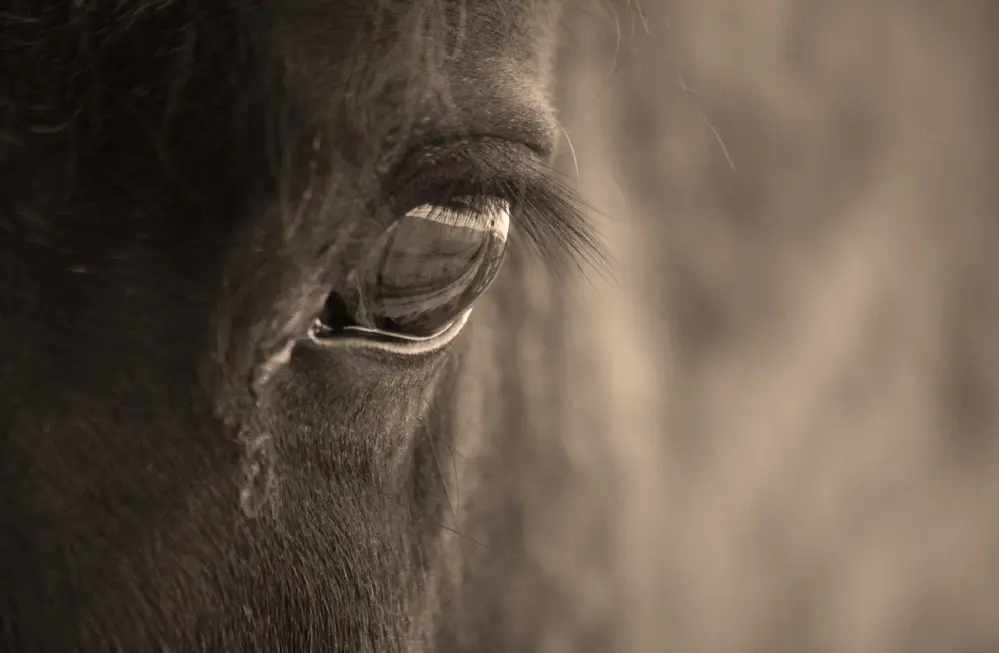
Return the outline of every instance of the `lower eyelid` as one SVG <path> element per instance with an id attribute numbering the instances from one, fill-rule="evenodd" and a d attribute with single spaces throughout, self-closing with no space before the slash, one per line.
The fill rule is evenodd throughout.
<path id="1" fill-rule="evenodd" d="M 426 339 L 400 340 L 390 337 L 380 338 L 346 338 L 331 340 L 319 338 L 314 328 L 310 330 L 309 337 L 311 342 L 323 348 L 346 349 L 378 350 L 396 355 L 413 356 L 425 355 L 441 351 L 455 339 L 463 329 L 467 322 L 473 309 L 469 308 L 437 334 Z"/>

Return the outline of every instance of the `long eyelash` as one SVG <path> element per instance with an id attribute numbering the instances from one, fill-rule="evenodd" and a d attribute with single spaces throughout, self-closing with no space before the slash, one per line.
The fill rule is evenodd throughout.
<path id="1" fill-rule="evenodd" d="M 515 257 L 525 255 L 543 263 L 554 272 L 563 274 L 575 269 L 587 276 L 592 270 L 605 279 L 612 278 L 612 263 L 601 236 L 589 213 L 594 211 L 560 175 L 536 158 L 514 151 L 515 146 L 499 140 L 489 146 L 489 156 L 469 157 L 460 143 L 451 145 L 430 155 L 434 168 L 445 181 L 430 185 L 435 191 L 422 193 L 420 201 L 439 206 L 462 206 L 486 213 L 496 197 L 511 203 L 511 254 Z M 484 147 L 480 139 L 475 146 Z"/>
<path id="2" fill-rule="evenodd" d="M 533 178 L 518 188 L 506 188 L 511 192 L 522 191 L 518 198 L 515 194 L 512 234 L 513 254 L 523 252 L 549 265 L 554 272 L 564 273 L 575 267 L 585 276 L 591 270 L 605 278 L 611 276 L 612 264 L 602 236 L 590 214 L 596 210 L 586 203 L 572 187 L 538 163 Z"/>

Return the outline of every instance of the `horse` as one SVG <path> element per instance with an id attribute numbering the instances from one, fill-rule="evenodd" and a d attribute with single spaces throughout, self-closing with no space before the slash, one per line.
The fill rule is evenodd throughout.
<path id="1" fill-rule="evenodd" d="M 551 90 L 560 1 L 200 2 L 131 0 L 124 2 L 18 2 L 0 13 L 5 76 L 1 121 L 0 394 L 3 577 L 0 646 L 9 651 L 363 651 L 537 650 L 569 611 L 563 584 L 546 577 L 531 542 L 546 492 L 560 492 L 571 461 L 555 432 L 567 356 L 561 293 L 567 271 L 602 260 L 599 239 L 569 184 L 551 165 L 560 135 Z M 607 650 L 609 628 L 596 624 L 577 634 L 578 650 Z"/>
<path id="2" fill-rule="evenodd" d="M 734 653 L 750 651 L 993 651 L 999 648 L 995 428 L 995 179 L 994 8 L 985 3 L 747 3 L 736 0 L 584 3 L 547 1 L 200 3 L 156 0 L 49 7 L 23 0 L 0 12 L 3 101 L 0 105 L 0 515 L 0 646 L 3 650 L 556 651 Z M 419 274 L 428 240 L 397 240 L 415 229 L 449 250 L 435 295 L 418 295 L 401 274 L 391 295 L 347 267 L 360 247 Z M 596 215 L 618 287 L 594 287 L 572 271 L 577 260 L 599 259 L 578 202 L 545 166 L 561 132 L 557 164 L 609 219 Z"/>

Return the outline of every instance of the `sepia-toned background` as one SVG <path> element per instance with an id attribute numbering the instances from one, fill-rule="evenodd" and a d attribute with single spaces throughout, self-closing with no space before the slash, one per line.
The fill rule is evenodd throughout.
<path id="1" fill-rule="evenodd" d="M 616 509 L 610 528 L 623 554 L 613 565 L 624 586 L 610 593 L 595 577 L 592 592 L 580 591 L 578 619 L 625 611 L 621 650 L 683 652 L 985 653 L 999 650 L 999 165 L 999 3 L 983 0 L 648 0 L 626 3 L 592 0 L 571 8 L 561 69 L 560 111 L 574 154 L 566 144 L 561 161 L 594 207 L 618 265 L 616 286 L 594 277 L 575 288 L 576 329 L 570 339 L 570 381 L 576 385 L 565 444 L 578 466 L 614 470 L 605 489 Z M 598 410 L 583 399 L 595 386 L 609 408 Z M 551 561 L 553 573 L 581 574 L 569 561 Z"/>

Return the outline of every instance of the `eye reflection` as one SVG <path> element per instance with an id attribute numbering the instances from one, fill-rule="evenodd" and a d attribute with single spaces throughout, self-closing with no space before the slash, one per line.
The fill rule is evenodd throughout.
<path id="1" fill-rule="evenodd" d="M 510 222 L 510 204 L 497 198 L 463 198 L 453 199 L 447 206 L 421 205 L 410 210 L 376 239 L 359 262 L 348 274 L 343 288 L 331 294 L 315 328 L 316 337 L 356 336 L 370 333 L 406 340 L 431 339 L 445 330 L 470 309 L 496 278 L 506 253 Z"/>

